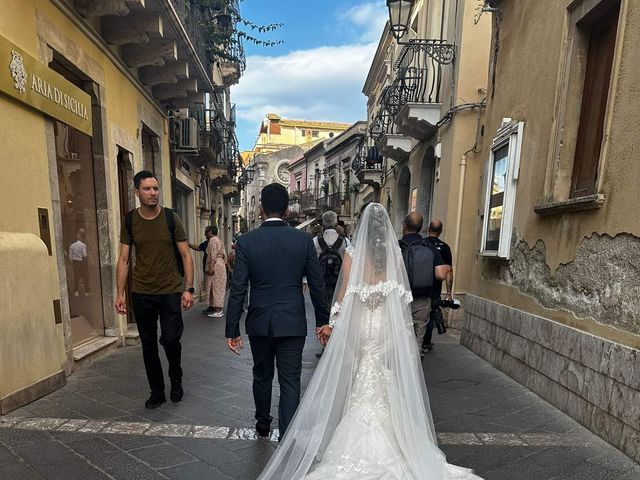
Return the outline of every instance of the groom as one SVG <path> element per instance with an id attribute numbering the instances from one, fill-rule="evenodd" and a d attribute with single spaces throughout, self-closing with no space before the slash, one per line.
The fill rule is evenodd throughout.
<path id="1" fill-rule="evenodd" d="M 300 381 L 302 366 L 302 356 L 307 330 L 302 284 L 303 277 L 306 276 L 315 313 L 317 338 L 324 346 L 331 332 L 328 322 L 329 316 L 326 304 L 323 278 L 312 238 L 302 231 L 289 227 L 282 219 L 288 207 L 289 198 L 286 190 L 282 185 L 273 183 L 264 187 L 261 193 L 260 214 L 265 220 L 261 227 L 239 237 L 236 246 L 236 254 L 226 318 L 226 334 L 228 347 L 238 355 L 243 346 L 239 325 L 249 282 L 252 288 L 246 322 L 246 331 L 249 337 L 254 364 L 253 371 L 253 393 L 256 410 L 256 431 L 261 436 L 268 436 L 272 419 L 270 413 L 275 359 L 280 387 L 280 400 L 278 410 L 280 439 L 282 437 L 298 406 L 300 399 Z"/>

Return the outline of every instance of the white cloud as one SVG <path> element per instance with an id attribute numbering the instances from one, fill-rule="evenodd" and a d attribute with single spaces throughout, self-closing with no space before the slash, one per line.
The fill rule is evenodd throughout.
<path id="1" fill-rule="evenodd" d="M 266 114 L 272 112 L 286 118 L 352 122 L 366 118 L 366 99 L 361 92 L 387 18 L 387 11 L 383 0 L 363 2 L 335 12 L 336 22 L 331 28 L 341 28 L 348 38 L 352 38 L 352 44 L 337 46 L 326 46 L 304 50 L 293 51 L 285 55 L 272 57 L 266 56 L 250 56 L 247 60 L 247 68 L 238 86 L 233 87 L 232 98 L 237 105 L 238 133 L 242 148 L 250 148 L 255 140 L 260 123 Z"/>
<path id="2" fill-rule="evenodd" d="M 250 148 L 261 121 L 267 113 L 272 112 L 287 118 L 353 122 L 366 117 L 366 98 L 361 92 L 375 52 L 376 43 L 327 47 L 295 51 L 283 56 L 274 57 L 262 56 L 250 56 L 247 60 L 247 68 L 239 84 L 233 87 L 232 98 L 237 105 L 237 113 L 241 148 Z"/>
<path id="3" fill-rule="evenodd" d="M 359 35 L 359 41 L 364 42 L 374 42 L 379 40 L 388 17 L 388 13 L 384 2 L 380 1 L 363 3 L 338 11 L 337 15 L 340 21 L 344 23 L 350 23 L 354 29 L 361 33 Z"/>

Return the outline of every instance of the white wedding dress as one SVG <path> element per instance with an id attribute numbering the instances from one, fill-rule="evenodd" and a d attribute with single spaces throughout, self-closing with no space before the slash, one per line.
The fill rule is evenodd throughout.
<path id="1" fill-rule="evenodd" d="M 332 313 L 333 333 L 299 408 L 282 441 L 258 480 L 479 480 L 470 470 L 448 464 L 444 455 L 438 448 L 429 407 L 425 382 L 414 337 L 409 305 L 412 299 L 402 261 L 388 216 L 380 204 L 372 204 L 365 210 L 354 239 L 355 248 L 350 249 L 339 281 Z"/>

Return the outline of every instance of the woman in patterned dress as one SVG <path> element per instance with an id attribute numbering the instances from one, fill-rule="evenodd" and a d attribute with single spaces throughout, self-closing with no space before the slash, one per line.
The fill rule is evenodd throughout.
<path id="1" fill-rule="evenodd" d="M 209 241 L 207 249 L 206 280 L 206 289 L 208 296 L 210 306 L 213 308 L 213 312 L 208 314 L 209 317 L 215 318 L 219 318 L 223 317 L 224 300 L 227 283 L 226 260 L 226 254 L 224 246 L 221 240 L 217 237 L 218 231 L 217 227 L 212 227 L 212 235 Z"/>

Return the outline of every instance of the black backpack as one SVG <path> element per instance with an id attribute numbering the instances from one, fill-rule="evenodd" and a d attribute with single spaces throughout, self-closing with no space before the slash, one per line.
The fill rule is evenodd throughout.
<path id="1" fill-rule="evenodd" d="M 184 276 L 184 267 L 182 257 L 177 246 L 175 238 L 175 222 L 174 213 L 172 209 L 166 207 L 162 207 L 164 212 L 167 225 L 171 238 L 173 246 L 177 269 L 181 276 Z M 132 230 L 133 222 L 133 216 L 135 209 L 128 211 L 125 217 L 125 227 L 131 240 L 133 246 L 133 234 Z"/>
<path id="2" fill-rule="evenodd" d="M 319 261 L 322 269 L 326 287 L 332 288 L 336 286 L 342 264 L 342 258 L 339 252 L 339 248 L 340 248 L 344 239 L 343 237 L 339 237 L 332 245 L 328 245 L 322 236 L 318 236 L 318 242 L 322 250 L 319 256 Z"/>
<path id="3" fill-rule="evenodd" d="M 403 240 L 399 241 L 411 289 L 415 296 L 425 296 L 429 295 L 434 283 L 435 254 L 423 239 L 414 241 L 410 244 Z"/>

